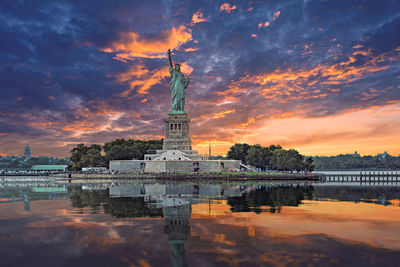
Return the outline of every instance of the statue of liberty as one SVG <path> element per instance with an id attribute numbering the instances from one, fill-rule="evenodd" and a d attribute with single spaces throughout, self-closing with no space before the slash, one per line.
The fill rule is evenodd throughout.
<path id="1" fill-rule="evenodd" d="M 171 51 L 169 48 L 168 52 L 169 62 L 170 66 L 169 71 L 171 75 L 171 101 L 172 105 L 171 110 L 167 114 L 186 114 L 184 109 L 185 101 L 185 91 L 191 79 L 185 77 L 181 72 L 180 68 L 180 64 L 175 64 L 173 69 L 173 66 L 171 56 Z"/>

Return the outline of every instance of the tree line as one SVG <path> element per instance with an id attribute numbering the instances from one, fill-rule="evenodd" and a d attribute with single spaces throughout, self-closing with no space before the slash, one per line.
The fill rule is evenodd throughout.
<path id="1" fill-rule="evenodd" d="M 242 163 L 257 167 L 263 170 L 295 171 L 313 171 L 314 167 L 312 157 L 306 157 L 294 149 L 285 150 L 279 145 L 271 145 L 267 147 L 264 147 L 258 144 L 256 145 L 243 144 L 235 143 L 228 152 L 227 158 L 232 159 L 241 160 Z"/>
<path id="2" fill-rule="evenodd" d="M 155 150 L 161 149 L 162 147 L 163 140 L 151 140 L 118 139 L 108 142 L 103 145 L 95 144 L 87 146 L 83 144 L 78 145 L 70 151 L 72 165 L 68 168 L 71 170 L 80 170 L 84 167 L 108 167 L 109 160 L 119 160 L 144 159 L 144 154 L 149 153 Z"/>
<path id="3" fill-rule="evenodd" d="M 336 156 L 317 156 L 313 158 L 316 170 L 354 170 L 361 169 L 359 170 L 372 169 L 400 169 L 400 157 L 396 157 L 388 155 L 384 157 L 372 156 L 369 155 L 360 157 L 349 155 L 338 155 Z"/>
<path id="4" fill-rule="evenodd" d="M 4 157 L 0 158 L 0 169 L 26 170 L 30 169 L 35 165 L 66 165 L 70 164 L 70 161 L 66 158 L 56 158 L 43 156 L 39 157 L 32 157 L 28 159 L 23 158 L 25 157 L 19 156 L 21 157 Z"/>

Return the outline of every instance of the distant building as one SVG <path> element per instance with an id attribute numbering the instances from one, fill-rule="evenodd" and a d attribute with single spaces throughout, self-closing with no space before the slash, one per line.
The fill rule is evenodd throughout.
<path id="1" fill-rule="evenodd" d="M 385 153 L 377 154 L 378 159 L 379 158 L 383 159 L 387 156 L 390 156 L 389 152 L 388 154 L 387 151 L 383 152 Z"/>
<path id="2" fill-rule="evenodd" d="M 30 159 L 32 155 L 31 154 L 31 150 L 28 144 L 27 144 L 24 151 L 24 157 L 26 160 Z"/>
<path id="3" fill-rule="evenodd" d="M 346 154 L 346 156 L 349 156 L 360 157 L 360 153 L 359 155 L 357 151 L 355 151 L 354 154 Z"/>
<path id="4" fill-rule="evenodd" d="M 59 171 L 63 172 L 67 171 L 67 169 L 68 165 L 33 165 L 32 168 L 33 171 Z"/>

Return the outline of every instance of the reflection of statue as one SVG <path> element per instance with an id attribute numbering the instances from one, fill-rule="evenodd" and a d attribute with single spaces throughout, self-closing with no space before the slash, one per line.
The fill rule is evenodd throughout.
<path id="1" fill-rule="evenodd" d="M 190 235 L 190 230 L 189 219 L 191 215 L 191 204 L 187 203 L 177 206 L 168 206 L 163 208 L 163 211 L 166 222 L 165 231 L 168 235 L 168 239 L 171 246 L 171 266 L 176 267 L 182 267 L 187 266 L 185 259 L 185 250 L 184 245 L 186 241 Z"/>
<path id="2" fill-rule="evenodd" d="M 168 52 L 169 62 L 170 66 L 169 71 L 171 75 L 171 101 L 172 105 L 171 110 L 169 113 L 176 114 L 180 114 L 185 113 L 184 109 L 185 101 L 185 91 L 190 81 L 190 79 L 184 77 L 180 70 L 180 64 L 175 64 L 174 69 L 173 66 L 171 56 L 171 51 L 169 48 Z"/>
<path id="3" fill-rule="evenodd" d="M 30 204 L 28 195 L 25 194 L 24 197 L 24 207 L 25 211 L 29 212 L 30 210 Z"/>

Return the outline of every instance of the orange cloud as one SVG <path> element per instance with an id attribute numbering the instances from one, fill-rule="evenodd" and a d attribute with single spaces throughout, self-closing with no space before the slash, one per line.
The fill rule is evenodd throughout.
<path id="1" fill-rule="evenodd" d="M 370 56 L 371 54 L 371 50 L 365 51 L 360 50 L 358 51 L 354 51 L 352 55 L 354 56 L 359 55 L 366 56 Z"/>
<path id="2" fill-rule="evenodd" d="M 192 52 L 197 51 L 200 49 L 198 48 L 187 48 L 183 51 L 188 52 Z"/>
<path id="3" fill-rule="evenodd" d="M 204 17 L 200 10 L 197 11 L 197 12 L 193 14 L 192 19 L 191 25 L 192 23 L 192 25 L 203 22 L 207 21 L 207 18 Z"/>
<path id="4" fill-rule="evenodd" d="M 161 67 L 163 68 L 153 70 L 152 72 L 148 72 L 149 75 L 144 76 L 143 79 L 138 79 L 142 77 L 133 75 L 131 79 L 132 79 L 129 83 L 130 88 L 126 90 L 119 94 L 117 95 L 121 97 L 125 97 L 129 96 L 132 91 L 136 89 L 137 93 L 140 94 L 147 94 L 149 89 L 153 86 L 159 83 L 166 77 L 169 75 L 168 66 Z"/>
<path id="5" fill-rule="evenodd" d="M 236 5 L 231 6 L 229 3 L 224 3 L 222 4 L 221 4 L 220 8 L 220 12 L 223 12 L 230 13 L 234 10 L 236 9 Z"/>
<path id="6" fill-rule="evenodd" d="M 380 95 L 381 92 L 382 94 L 382 89 L 380 93 L 377 89 L 371 88 L 370 87 L 369 92 L 364 92 L 362 93 L 362 97 L 360 99 L 364 101 L 375 98 L 376 97 Z"/>
<path id="7" fill-rule="evenodd" d="M 71 132 L 72 137 L 79 137 L 83 135 L 92 133 L 96 132 L 107 131 L 112 131 L 116 132 L 120 131 L 124 131 L 127 129 L 123 129 L 113 126 L 114 121 L 116 121 L 126 114 L 120 111 L 114 110 L 103 101 L 99 102 L 90 101 L 85 105 L 93 107 L 89 109 L 88 107 L 81 105 L 77 105 L 75 110 L 74 115 L 75 120 L 69 123 L 54 123 L 50 125 L 44 125 L 40 128 L 45 128 L 64 131 Z M 47 121 L 46 118 L 39 118 L 38 120 L 32 123 L 38 124 L 34 127 L 38 128 L 40 123 L 43 123 L 43 121 Z"/>
<path id="8" fill-rule="evenodd" d="M 370 51 L 357 51 L 356 54 L 364 54 L 367 58 L 366 62 L 362 65 L 356 65 L 352 64 L 357 60 L 354 56 L 349 56 L 347 60 L 331 65 L 325 64 L 321 64 L 308 69 L 300 69 L 294 70 L 290 69 L 284 70 L 277 69 L 272 73 L 256 75 L 252 75 L 248 74 L 238 81 L 232 83 L 228 86 L 228 90 L 217 92 L 221 95 L 232 95 L 243 94 L 249 91 L 257 91 L 263 95 L 266 99 L 273 99 L 279 102 L 286 102 L 287 100 L 300 99 L 322 98 L 327 96 L 327 94 L 321 94 L 315 91 L 304 91 L 304 86 L 311 86 L 317 83 L 324 85 L 336 85 L 354 82 L 362 78 L 367 74 L 385 70 L 391 66 L 387 64 L 381 65 L 385 62 L 399 59 L 399 52 L 390 52 L 372 58 Z M 304 48 L 310 49 L 311 45 L 306 44 Z M 316 82 L 314 77 L 321 77 Z"/>
<path id="9" fill-rule="evenodd" d="M 392 123 L 400 119 L 400 110 L 392 106 L 382 107 L 375 107 L 373 112 L 358 109 L 354 110 L 346 109 L 338 115 L 326 117 L 308 118 L 313 107 L 305 100 L 323 99 L 331 95 L 336 95 L 347 87 L 342 86 L 364 78 L 368 75 L 389 68 L 392 61 L 400 61 L 400 51 L 394 50 L 374 57 L 368 49 L 359 49 L 350 54 L 347 58 L 332 65 L 320 64 L 308 68 L 290 69 L 283 70 L 277 69 L 273 72 L 256 75 L 247 74 L 237 81 L 232 81 L 225 91 L 216 92 L 224 98 L 209 104 L 218 105 L 230 104 L 229 109 L 235 110 L 237 115 L 228 117 L 222 112 L 199 117 L 193 127 L 197 134 L 192 143 L 203 153 L 208 151 L 201 146 L 202 142 L 211 139 L 226 143 L 219 145 L 216 154 L 224 154 L 234 142 L 259 143 L 265 145 L 278 144 L 299 149 L 302 153 L 327 155 L 357 150 L 367 154 L 374 154 L 386 150 L 395 155 L 400 153 L 400 147 L 396 139 L 400 132 L 400 128 Z M 247 101 L 256 101 L 258 94 L 268 100 L 266 106 L 249 106 L 248 114 L 244 114 L 242 108 L 235 103 L 244 98 L 251 98 Z M 363 101 L 372 101 L 386 90 L 394 90 L 394 86 L 381 90 L 370 88 L 368 92 L 363 92 L 357 97 Z M 283 112 L 280 104 L 301 103 L 301 109 L 294 106 Z M 212 125 L 214 131 L 204 131 L 202 124 L 206 123 Z M 359 55 L 363 56 L 363 65 L 355 64 Z M 398 101 L 386 101 L 387 105 L 399 105 Z M 211 120 L 214 116 L 219 119 L 217 123 Z M 385 109 L 390 110 L 384 112 L 389 115 L 382 115 Z M 378 117 L 376 113 L 377 108 L 380 112 Z"/>
<path id="10" fill-rule="evenodd" d="M 281 12 L 279 10 L 275 12 L 272 20 L 274 21 L 279 17 Z"/>
<path id="11" fill-rule="evenodd" d="M 194 70 L 193 67 L 192 67 L 186 62 L 182 62 L 184 63 L 180 63 L 181 67 L 181 70 L 184 75 L 189 76 L 193 71 Z"/>
<path id="12" fill-rule="evenodd" d="M 183 44 L 191 40 L 192 40 L 191 29 L 187 28 L 183 25 L 180 25 L 169 30 L 161 31 L 159 39 L 151 39 L 141 38 L 137 32 L 125 32 L 120 34 L 119 40 L 111 43 L 110 47 L 103 48 L 102 51 L 109 53 L 117 53 L 116 59 L 124 61 L 125 60 L 137 57 L 150 58 L 158 58 L 165 57 L 167 49 L 177 49 Z"/>
<path id="13" fill-rule="evenodd" d="M 271 24 L 270 23 L 269 21 L 264 21 L 266 22 L 260 22 L 258 25 L 258 27 L 259 29 L 263 27 L 267 27 Z"/>
<path id="14" fill-rule="evenodd" d="M 257 34 L 251 34 L 251 37 L 256 38 L 257 38 Z"/>
<path id="15" fill-rule="evenodd" d="M 312 48 L 313 44 L 312 42 L 309 44 L 305 44 L 304 47 L 304 52 L 301 54 L 304 55 L 312 53 Z"/>
<path id="16" fill-rule="evenodd" d="M 246 123 L 243 123 L 239 125 L 239 128 L 245 128 L 249 126 L 250 124 L 255 122 L 255 118 L 250 117 Z"/>
<path id="17" fill-rule="evenodd" d="M 214 119 L 223 118 L 228 114 L 233 113 L 236 111 L 233 109 L 225 111 L 222 112 L 216 113 L 215 113 L 212 118 Z"/>

